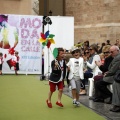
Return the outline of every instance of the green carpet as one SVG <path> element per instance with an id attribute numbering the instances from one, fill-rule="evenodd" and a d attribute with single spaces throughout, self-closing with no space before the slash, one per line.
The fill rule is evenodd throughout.
<path id="1" fill-rule="evenodd" d="M 106 120 L 103 117 L 93 112 L 93 111 L 82 105 L 81 106 L 76 108 L 76 107 L 72 105 L 72 99 L 65 95 L 62 96 L 62 103 L 64 104 L 64 108 L 57 107 L 55 103 L 57 99 L 57 91 L 53 94 L 52 99 L 53 108 L 48 108 L 45 101 L 46 101 L 48 94 L 49 89 L 48 82 L 49 81 L 41 81 L 39 80 L 39 76 L 35 75 L 17 75 L 19 76 L 11 75 L 2 75 L 4 76 L 0 76 L 0 120 Z"/>

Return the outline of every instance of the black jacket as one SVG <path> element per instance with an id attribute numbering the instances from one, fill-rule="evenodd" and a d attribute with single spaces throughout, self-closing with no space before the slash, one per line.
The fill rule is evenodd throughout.
<path id="1" fill-rule="evenodd" d="M 55 61 L 54 59 L 51 63 L 51 66 L 52 72 L 51 72 L 49 81 L 53 82 L 54 83 L 58 83 L 60 80 L 62 71 L 60 70 L 62 69 L 57 69 L 59 68 L 55 69 Z M 64 59 L 63 64 L 63 80 L 66 76 L 66 63 Z M 59 61 L 58 61 L 60 68 L 61 68 Z"/>
<path id="2" fill-rule="evenodd" d="M 108 68 L 113 59 L 113 57 L 112 56 L 108 56 L 105 60 L 104 65 L 102 65 L 99 67 L 102 72 L 104 73 L 108 71 Z"/>

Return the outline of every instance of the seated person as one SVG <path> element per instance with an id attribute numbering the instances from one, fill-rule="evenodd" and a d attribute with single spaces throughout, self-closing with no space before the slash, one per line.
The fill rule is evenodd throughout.
<path id="1" fill-rule="evenodd" d="M 110 111 L 115 112 L 120 112 L 120 83 L 119 83 L 116 81 L 114 81 L 113 86 L 113 91 L 112 102 L 113 106 L 110 110 Z M 118 73 L 120 70 L 119 68 Z"/>
<path id="2" fill-rule="evenodd" d="M 103 65 L 100 61 L 96 61 L 96 64 L 102 72 L 102 74 L 96 75 L 94 78 L 94 87 L 97 81 L 98 82 L 100 79 L 101 81 L 104 75 L 104 73 L 108 71 L 108 68 L 113 59 L 113 58 L 109 52 L 110 47 L 111 46 L 107 45 L 103 47 L 103 51 L 101 52 L 103 52 L 105 56 L 105 60 Z M 96 93 L 97 95 L 98 93 L 97 94 L 94 88 L 95 93 L 94 91 L 94 95 L 89 99 L 94 99 Z"/>
<path id="3" fill-rule="evenodd" d="M 103 79 L 98 81 L 99 82 L 96 82 L 95 86 L 95 90 L 97 94 L 95 95 L 95 99 L 92 101 L 96 102 L 100 102 L 111 103 L 112 99 L 112 94 L 108 88 L 107 87 L 108 85 L 113 84 L 114 80 L 113 77 L 118 69 L 119 69 L 120 61 L 120 54 L 118 46 L 113 45 L 113 46 L 110 47 L 110 52 L 112 57 L 114 58 L 109 66 L 108 71 L 105 73 L 104 74 Z"/>
<path id="4" fill-rule="evenodd" d="M 87 79 L 92 77 L 96 75 L 98 75 L 98 73 L 102 73 L 102 72 L 95 63 L 95 61 L 101 61 L 100 56 L 97 54 L 98 50 L 97 45 L 96 44 L 92 44 L 89 49 L 90 55 L 90 57 L 88 61 L 87 60 L 84 56 L 84 64 L 85 62 L 87 69 L 90 71 L 86 71 L 84 74 L 84 78 L 88 78 Z M 84 81 L 83 79 L 82 82 Z"/>

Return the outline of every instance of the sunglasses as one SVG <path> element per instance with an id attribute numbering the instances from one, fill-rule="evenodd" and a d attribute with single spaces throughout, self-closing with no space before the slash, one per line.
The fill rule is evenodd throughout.
<path id="1" fill-rule="evenodd" d="M 90 52 L 85 52 L 85 54 L 88 54 Z"/>
<path id="2" fill-rule="evenodd" d="M 108 54 L 110 52 L 106 51 L 108 52 L 103 52 L 104 54 Z"/>
<path id="3" fill-rule="evenodd" d="M 110 51 L 110 53 L 113 53 L 115 51 Z"/>
<path id="4" fill-rule="evenodd" d="M 90 49 L 88 50 L 92 50 L 94 49 Z"/>

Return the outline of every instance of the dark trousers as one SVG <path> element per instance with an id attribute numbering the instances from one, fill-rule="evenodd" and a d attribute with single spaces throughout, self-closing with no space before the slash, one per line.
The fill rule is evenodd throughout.
<path id="1" fill-rule="evenodd" d="M 66 78 L 68 87 L 70 84 L 68 77 L 69 73 L 69 71 L 67 71 L 67 75 Z"/>
<path id="2" fill-rule="evenodd" d="M 84 90 L 85 90 L 85 86 L 88 82 L 88 79 L 84 78 L 86 79 L 81 80 L 81 89 Z"/>
<path id="3" fill-rule="evenodd" d="M 93 76 L 94 75 L 90 72 L 86 72 L 85 74 L 84 72 L 84 80 L 81 81 L 81 89 L 84 90 L 85 90 L 85 84 L 89 83 L 88 82 L 88 78 L 92 78 Z"/>
<path id="4" fill-rule="evenodd" d="M 110 83 L 103 81 L 103 79 L 102 79 L 98 81 L 96 81 L 95 86 L 95 98 L 105 99 L 111 97 L 112 97 L 112 93 L 110 91 L 107 87 L 109 84 L 110 86 Z"/>

